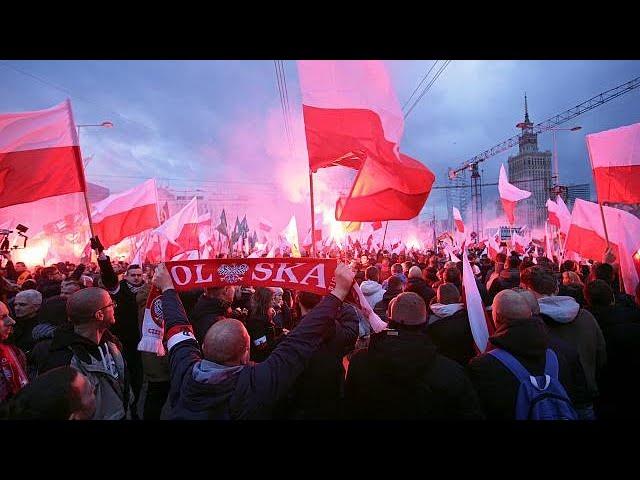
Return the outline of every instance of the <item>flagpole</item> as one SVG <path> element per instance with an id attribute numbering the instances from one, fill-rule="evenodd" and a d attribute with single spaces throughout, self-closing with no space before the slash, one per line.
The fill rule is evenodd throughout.
<path id="1" fill-rule="evenodd" d="M 310 197 L 311 222 L 312 229 L 311 231 L 312 249 L 312 256 L 317 258 L 315 235 L 315 224 L 314 201 L 313 176 L 312 170 L 310 168 L 309 173 Z"/>
<path id="2" fill-rule="evenodd" d="M 385 226 L 385 230 L 383 236 L 382 249 L 384 252 L 384 246 L 386 237 L 387 229 L 389 221 L 387 221 Z"/>

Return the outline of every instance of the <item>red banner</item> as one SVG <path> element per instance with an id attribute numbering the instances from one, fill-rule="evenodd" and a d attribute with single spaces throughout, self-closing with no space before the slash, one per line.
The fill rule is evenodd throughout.
<path id="1" fill-rule="evenodd" d="M 180 291 L 198 288 L 221 287 L 228 285 L 236 285 L 260 287 L 265 286 L 274 286 L 312 292 L 322 295 L 328 294 L 335 285 L 334 275 L 337 264 L 337 259 L 299 258 L 232 258 L 228 259 L 192 260 L 166 262 L 166 266 L 172 278 L 176 290 Z"/>

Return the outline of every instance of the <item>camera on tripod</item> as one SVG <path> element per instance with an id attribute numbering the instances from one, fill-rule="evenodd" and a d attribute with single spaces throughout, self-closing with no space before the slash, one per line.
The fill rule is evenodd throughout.
<path id="1" fill-rule="evenodd" d="M 9 253 L 10 249 L 9 234 L 13 233 L 13 230 L 4 229 L 0 229 L 0 237 L 4 237 L 0 242 L 0 254 L 4 254 Z M 14 245 L 11 249 L 26 248 L 28 237 L 24 234 L 29 228 L 21 224 L 18 224 L 15 228 L 19 236 L 23 238 L 23 246 Z"/>

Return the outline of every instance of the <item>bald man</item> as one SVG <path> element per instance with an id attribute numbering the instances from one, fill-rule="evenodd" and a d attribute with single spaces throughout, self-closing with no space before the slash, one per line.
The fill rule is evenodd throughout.
<path id="1" fill-rule="evenodd" d="M 365 420 L 377 419 L 483 419 L 477 396 L 462 367 L 452 360 L 438 353 L 436 348 L 427 332 L 427 320 L 426 305 L 420 296 L 412 292 L 403 292 L 393 299 L 389 306 L 390 320 L 388 329 L 371 336 L 369 347 L 356 353 L 351 359 L 345 386 L 346 411 L 349 418 Z"/>
<path id="2" fill-rule="evenodd" d="M 492 307 L 492 317 L 496 330 L 489 340 L 487 351 L 471 360 L 468 367 L 469 374 L 479 396 L 486 418 L 492 420 L 514 420 L 517 395 L 521 382 L 498 360 L 487 352 L 496 348 L 505 350 L 515 357 L 532 375 L 543 375 L 546 361 L 546 349 L 551 348 L 557 356 L 559 367 L 559 379 L 573 403 L 580 417 L 586 419 L 592 416 L 592 399 L 588 391 L 582 368 L 575 352 L 571 353 L 551 342 L 544 323 L 541 318 L 533 314 L 528 295 L 511 290 L 503 290 L 496 295 Z"/>
<path id="3" fill-rule="evenodd" d="M 161 263 L 156 270 L 153 282 L 163 293 L 162 302 L 170 369 L 169 419 L 271 419 L 277 402 L 284 397 L 322 341 L 324 335 L 331 326 L 354 281 L 354 274 L 348 266 L 339 263 L 335 271 L 336 287 L 317 306 L 313 308 L 289 334 L 282 340 L 265 361 L 255 364 L 249 361 L 249 336 L 242 322 L 226 318 L 216 321 L 205 334 L 202 348 L 203 356 L 165 265 Z"/>
<path id="4" fill-rule="evenodd" d="M 115 313 L 116 303 L 105 289 L 90 287 L 77 291 L 68 298 L 66 307 L 69 324 L 57 329 L 49 348 L 49 354 L 38 368 L 41 373 L 63 365 L 68 365 L 82 372 L 89 380 L 95 389 L 96 401 L 96 409 L 92 419 L 101 420 L 116 420 L 131 418 L 131 409 L 133 402 L 133 393 L 130 386 L 129 376 L 119 343 L 108 330 L 115 322 Z"/>

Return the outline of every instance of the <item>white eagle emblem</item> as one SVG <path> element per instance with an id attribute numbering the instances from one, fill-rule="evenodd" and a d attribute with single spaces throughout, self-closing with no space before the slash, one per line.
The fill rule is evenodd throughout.
<path id="1" fill-rule="evenodd" d="M 232 265 L 226 264 L 220 266 L 217 270 L 222 280 L 226 281 L 228 283 L 235 283 L 242 279 L 244 274 L 249 270 L 249 266 L 246 264 L 230 264 Z"/>
<path id="2" fill-rule="evenodd" d="M 163 318 L 162 301 L 160 296 L 153 301 L 150 309 L 151 317 L 154 322 L 158 327 L 163 328 L 164 321 Z"/>

